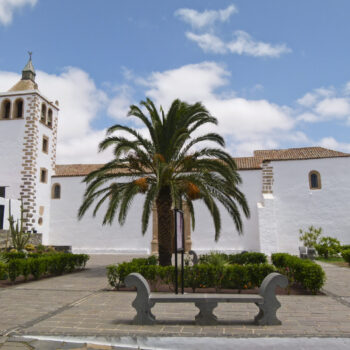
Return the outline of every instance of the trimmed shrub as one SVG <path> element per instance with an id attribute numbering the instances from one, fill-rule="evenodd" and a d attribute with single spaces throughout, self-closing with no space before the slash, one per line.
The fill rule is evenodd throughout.
<path id="1" fill-rule="evenodd" d="M 233 254 L 229 255 L 229 260 L 230 264 L 238 264 L 242 265 L 251 264 L 266 264 L 267 262 L 267 258 L 265 254 L 257 252 L 246 252 L 248 253 L 237 254 Z"/>
<path id="2" fill-rule="evenodd" d="M 9 257 L 8 263 L 3 265 L 5 266 L 5 270 L 9 279 L 13 282 L 19 277 L 23 276 L 25 280 L 31 275 L 36 279 L 38 279 L 48 274 L 57 275 L 73 271 L 75 269 L 85 267 L 86 263 L 89 259 L 89 255 L 81 254 L 57 253 L 56 254 L 36 255 L 23 259 L 14 258 L 14 256 Z M 1 268 L 0 270 L 0 277 L 1 275 Z"/>
<path id="3" fill-rule="evenodd" d="M 343 250 L 341 254 L 344 260 L 350 265 L 350 249 L 346 250 Z"/>
<path id="4" fill-rule="evenodd" d="M 5 263 L 0 262 L 0 280 L 6 280 L 8 277 L 8 275 L 7 270 L 8 272 L 7 264 Z"/>
<path id="5" fill-rule="evenodd" d="M 254 288 L 260 285 L 262 281 L 267 275 L 275 270 L 274 266 L 267 264 L 254 264 L 240 265 L 236 264 L 230 265 L 198 264 L 193 266 L 185 266 L 184 275 L 184 286 L 192 289 L 193 293 L 198 288 L 206 287 L 219 289 L 223 288 L 240 290 L 248 288 Z M 107 267 L 107 276 L 110 285 L 117 289 L 123 284 L 126 277 L 129 273 L 136 272 L 140 273 L 152 285 L 157 286 L 158 282 L 166 285 L 172 290 L 174 286 L 174 266 L 163 267 L 158 265 L 139 265 L 137 261 L 132 260 L 131 262 L 126 262 L 115 265 L 111 265 Z"/>
<path id="6" fill-rule="evenodd" d="M 211 252 L 213 253 L 202 255 L 199 259 L 199 263 L 205 264 L 220 265 L 224 265 L 225 263 L 232 264 L 246 265 L 247 264 L 262 264 L 267 263 L 267 258 L 265 254 L 256 252 L 249 252 L 237 254 L 228 254 L 217 252 Z"/>
<path id="7" fill-rule="evenodd" d="M 4 258 L 8 260 L 13 259 L 25 259 L 27 256 L 27 254 L 23 252 L 3 252 L 2 254 Z"/>
<path id="8" fill-rule="evenodd" d="M 272 254 L 271 258 L 273 263 L 279 270 L 279 272 L 286 275 L 291 283 L 296 282 L 300 283 L 304 288 L 310 291 L 315 294 L 321 289 L 324 284 L 325 280 L 325 274 L 322 268 L 317 264 L 310 260 L 306 260 L 286 253 L 275 253 L 277 254 Z"/>

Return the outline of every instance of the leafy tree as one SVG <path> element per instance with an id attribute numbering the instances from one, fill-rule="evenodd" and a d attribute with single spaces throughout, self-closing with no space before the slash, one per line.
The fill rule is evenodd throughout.
<path id="1" fill-rule="evenodd" d="M 318 240 L 322 233 L 322 229 L 321 227 L 319 228 L 318 229 L 313 226 L 311 226 L 308 228 L 308 232 L 307 230 L 303 231 L 301 228 L 299 231 L 300 235 L 299 236 L 299 240 L 303 242 L 305 247 L 311 248 L 315 247 L 318 242 Z"/>
<path id="2" fill-rule="evenodd" d="M 338 255 L 341 251 L 341 246 L 339 241 L 335 238 L 328 236 L 326 237 L 322 237 L 319 242 L 319 243 L 315 245 L 315 247 L 319 255 L 326 259 L 333 256 L 338 256 Z"/>
<path id="3" fill-rule="evenodd" d="M 235 162 L 228 153 L 222 150 L 224 139 L 216 133 L 209 132 L 197 137 L 199 127 L 204 125 L 217 124 L 217 119 L 211 115 L 201 103 L 189 104 L 175 99 L 166 115 L 161 107 L 159 113 L 151 100 L 141 101 L 141 108 L 135 105 L 130 106 L 128 116 L 136 117 L 148 129 L 149 137 L 145 137 L 136 130 L 128 126 L 117 124 L 108 129 L 107 136 L 99 145 L 100 152 L 112 146 L 115 158 L 99 169 L 88 174 L 84 180 L 87 186 L 78 216 L 82 217 L 93 203 L 97 202 L 93 211 L 94 217 L 104 201 L 108 203 L 102 224 L 111 224 L 118 211 L 118 222 L 124 224 L 128 211 L 135 196 L 140 193 L 145 195 L 142 217 L 142 233 L 146 233 L 153 203 L 156 204 L 158 219 L 159 260 L 161 265 L 171 265 L 173 218 L 172 207 L 181 208 L 183 200 L 189 208 L 193 229 L 195 222 L 193 200 L 202 200 L 213 218 L 215 230 L 215 240 L 218 240 L 221 228 L 221 223 L 218 202 L 222 204 L 232 218 L 238 233 L 242 232 L 241 208 L 246 217 L 249 217 L 249 209 L 244 194 L 237 188 L 241 181 Z M 199 147 L 204 143 L 212 142 L 220 147 Z M 127 134 L 129 138 L 122 135 Z"/>

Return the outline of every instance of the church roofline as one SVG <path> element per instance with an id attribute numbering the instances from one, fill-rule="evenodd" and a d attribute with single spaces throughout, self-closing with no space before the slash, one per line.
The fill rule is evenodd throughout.
<path id="1" fill-rule="evenodd" d="M 262 170 L 262 162 L 273 161 L 284 161 L 320 159 L 350 157 L 350 154 L 332 150 L 321 147 L 306 147 L 302 148 L 295 148 L 276 150 L 262 150 L 254 151 L 254 156 L 250 157 L 237 157 L 233 158 L 237 164 L 237 168 L 239 171 L 254 170 Z M 105 164 L 62 164 L 60 165 L 56 165 L 55 174 L 51 177 L 80 177 L 88 175 L 89 173 L 102 167 Z M 127 173 L 127 169 L 122 169 L 123 172 Z"/>
<path id="2" fill-rule="evenodd" d="M 35 94 L 39 96 L 43 99 L 44 99 L 46 103 L 47 103 L 52 107 L 59 111 L 59 107 L 53 102 L 51 101 L 46 97 L 39 92 L 41 91 L 35 90 L 25 90 L 21 91 L 11 91 L 0 93 L 0 97 L 5 97 L 20 96 L 31 95 Z"/>
<path id="3" fill-rule="evenodd" d="M 264 162 L 269 161 L 275 161 L 298 160 L 321 159 L 333 158 L 346 157 L 350 157 L 350 154 L 325 148 L 323 147 L 315 146 L 313 147 L 291 148 L 286 149 L 264 150 L 258 150 L 254 151 L 254 157 L 260 157 Z"/>

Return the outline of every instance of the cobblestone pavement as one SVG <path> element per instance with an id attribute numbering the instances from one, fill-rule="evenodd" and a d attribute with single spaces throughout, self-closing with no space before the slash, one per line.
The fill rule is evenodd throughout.
<path id="1" fill-rule="evenodd" d="M 278 315 L 282 322 L 282 326 L 256 326 L 252 321 L 257 312 L 257 306 L 250 304 L 219 304 L 215 312 L 221 322 L 216 326 L 196 326 L 193 321 L 198 310 L 193 305 L 181 304 L 158 304 L 153 309 L 159 323 L 153 326 L 137 326 L 130 324 L 135 312 L 131 305 L 135 292 L 115 292 L 108 289 L 104 265 L 114 262 L 125 260 L 125 256 L 97 256 L 92 258 L 86 271 L 35 282 L 31 282 L 0 290 L 0 337 L 1 349 L 61 349 L 79 348 L 88 350 L 93 346 L 82 343 L 76 344 L 47 342 L 45 346 L 52 347 L 40 347 L 43 341 L 32 340 L 30 344 L 27 340 L 13 341 L 15 336 L 54 336 L 60 338 L 69 336 L 82 338 L 92 336 L 108 339 L 110 337 L 127 337 L 131 339 L 147 337 L 213 337 L 230 338 L 249 337 L 339 337 L 350 338 L 350 304 L 346 303 L 349 294 L 350 276 L 341 268 L 322 264 L 327 274 L 328 281 L 324 289 L 330 295 L 318 296 L 278 296 L 282 306 L 279 311 Z M 333 284 L 339 283 L 334 288 Z"/>

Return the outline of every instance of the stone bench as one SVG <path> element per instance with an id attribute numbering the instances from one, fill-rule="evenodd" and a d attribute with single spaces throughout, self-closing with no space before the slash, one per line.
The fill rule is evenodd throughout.
<path id="1" fill-rule="evenodd" d="M 137 293 L 135 300 L 132 302 L 132 306 L 136 309 L 137 313 L 133 320 L 133 324 L 144 325 L 151 325 L 155 323 L 156 319 L 151 310 L 156 303 L 193 303 L 199 309 L 199 313 L 195 317 L 195 323 L 202 325 L 213 325 L 217 324 L 217 317 L 212 313 L 219 302 L 232 303 L 255 303 L 259 309 L 259 313 L 255 317 L 255 323 L 261 325 L 280 325 L 281 321 L 277 319 L 276 313 L 281 305 L 276 297 L 275 290 L 277 286 L 285 287 L 289 284 L 286 276 L 276 273 L 272 273 L 265 277 L 259 289 L 259 294 L 216 294 L 194 293 L 182 294 L 160 293 L 150 293 L 150 289 L 148 283 L 144 277 L 138 273 L 130 273 L 125 280 L 126 287 L 136 287 Z"/>

